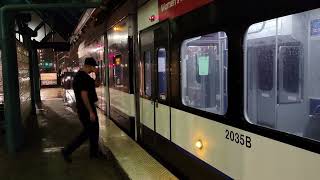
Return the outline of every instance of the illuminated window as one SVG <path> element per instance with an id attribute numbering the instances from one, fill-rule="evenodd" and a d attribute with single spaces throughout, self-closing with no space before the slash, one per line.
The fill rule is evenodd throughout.
<path id="1" fill-rule="evenodd" d="M 167 83 L 166 66 L 166 49 L 164 48 L 160 48 L 158 51 L 157 56 L 158 54 L 158 95 L 159 99 L 164 100 L 166 100 L 167 94 Z"/>
<path id="2" fill-rule="evenodd" d="M 320 46 L 320 9 L 300 13 L 277 18 L 261 22 L 254 24 L 249 27 L 245 38 L 246 84 L 246 102 L 245 106 L 248 119 L 251 123 L 304 137 L 320 140 L 320 65 L 319 60 L 320 54 L 319 50 Z"/>
<path id="3" fill-rule="evenodd" d="M 224 31 L 210 34 L 189 39 L 183 41 L 181 48 L 181 81 L 182 101 L 184 105 L 201 110 L 223 115 L 226 111 L 227 105 L 227 86 L 226 82 L 227 68 L 227 37 Z"/>
<path id="4" fill-rule="evenodd" d="M 146 51 L 145 53 L 144 51 L 144 60 L 145 76 L 145 95 L 149 97 L 151 97 L 152 93 L 152 64 L 151 53 L 150 51 Z"/>
<path id="5" fill-rule="evenodd" d="M 129 46 L 128 42 L 129 42 L 128 26 L 127 19 L 125 19 L 117 24 L 114 28 L 110 29 L 107 33 L 108 45 L 108 54 L 107 56 L 109 60 L 109 87 L 114 88 L 123 92 L 129 93 L 130 91 L 131 83 L 130 79 L 132 79 L 130 72 L 130 53 Z"/>

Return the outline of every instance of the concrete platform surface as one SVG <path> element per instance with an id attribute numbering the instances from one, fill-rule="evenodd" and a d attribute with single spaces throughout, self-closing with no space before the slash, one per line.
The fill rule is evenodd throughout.
<path id="1" fill-rule="evenodd" d="M 27 132 L 26 145 L 22 151 L 17 153 L 16 157 L 13 158 L 8 156 L 3 147 L 3 139 L 0 143 L 0 180 L 84 180 L 114 180 L 123 179 L 113 161 L 103 158 L 90 160 L 89 155 L 88 143 L 85 144 L 72 155 L 73 162 L 71 164 L 67 164 L 62 158 L 60 154 L 60 148 L 62 147 L 78 134 L 81 129 L 81 125 L 76 114 L 68 110 L 64 105 L 59 93 L 59 89 L 49 89 L 41 94 L 46 100 L 43 101 L 43 111 L 40 111 L 37 118 L 38 124 L 35 120 L 31 126 L 32 131 Z"/>
<path id="2" fill-rule="evenodd" d="M 144 180 L 173 180 L 178 179 L 150 155 L 133 140 L 128 136 L 100 111 L 98 112 L 100 127 L 100 145 L 107 154 L 107 157 L 93 160 L 89 158 L 89 147 L 88 142 L 80 147 L 72 156 L 73 162 L 70 164 L 64 162 L 60 154 L 60 149 L 74 138 L 80 132 L 82 128 L 76 113 L 69 107 L 65 106 L 62 99 L 62 91 L 59 87 L 41 90 L 41 96 L 43 104 L 37 114 L 37 118 L 33 119 L 28 126 L 26 146 L 14 159 L 6 154 L 0 140 L 0 180 L 36 180 L 40 179 L 53 180 L 116 180 L 121 179 Z"/>
<path id="3" fill-rule="evenodd" d="M 133 140 L 110 120 L 106 118 L 106 116 L 99 110 L 100 130 L 100 134 L 103 144 L 111 151 L 114 158 L 126 174 L 129 179 L 136 180 L 173 180 L 177 179 L 173 174 L 164 167 L 149 154 Z"/>

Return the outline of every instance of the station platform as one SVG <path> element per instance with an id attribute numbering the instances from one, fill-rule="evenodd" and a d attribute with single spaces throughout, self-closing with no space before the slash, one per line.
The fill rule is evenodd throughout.
<path id="1" fill-rule="evenodd" d="M 26 140 L 26 145 L 24 149 L 17 153 L 15 157 L 10 157 L 4 150 L 3 146 L 0 143 L 0 179 L 13 180 L 20 180 L 30 179 L 34 180 L 41 179 L 53 180 L 57 179 L 66 180 L 71 180 L 75 179 L 79 180 L 122 179 L 178 179 L 165 168 L 122 131 L 99 110 L 100 136 L 100 144 L 101 148 L 105 154 L 105 157 L 97 159 L 89 159 L 89 142 L 83 145 L 72 154 L 72 158 L 73 162 L 69 164 L 64 161 L 60 153 L 60 149 L 74 138 L 81 130 L 81 125 L 76 114 L 71 108 L 64 105 L 61 95 L 61 89 L 57 88 L 51 88 L 41 90 L 42 106 L 38 111 L 36 121 L 31 125 L 27 131 L 28 137 Z"/>
<path id="2" fill-rule="evenodd" d="M 100 130 L 101 142 L 102 148 L 105 148 L 109 150 L 108 157 L 112 156 L 111 157 L 119 166 L 125 174 L 128 179 L 139 180 L 144 179 L 149 180 L 158 179 L 169 180 L 173 180 L 178 179 L 172 174 L 141 147 L 119 128 L 115 124 L 99 111 Z"/>

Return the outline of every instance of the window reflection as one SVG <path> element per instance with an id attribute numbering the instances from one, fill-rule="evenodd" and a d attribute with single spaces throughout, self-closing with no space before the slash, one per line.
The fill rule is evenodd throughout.
<path id="1" fill-rule="evenodd" d="M 226 92 L 227 50 L 227 38 L 225 32 L 219 32 L 185 40 L 181 47 L 181 71 L 182 93 L 182 101 L 184 105 L 205 111 L 220 114 L 224 114 L 226 110 L 227 97 Z"/>
<path id="2" fill-rule="evenodd" d="M 123 21 L 119 23 L 111 29 L 108 32 L 108 48 L 109 70 L 109 79 L 110 87 L 112 87 L 125 92 L 129 92 L 130 86 L 129 65 L 129 47 L 128 43 L 129 39 L 128 32 L 128 25 L 127 20 L 123 20 Z"/>
<path id="3" fill-rule="evenodd" d="M 164 100 L 166 100 L 167 94 L 167 84 L 166 67 L 166 49 L 164 48 L 160 48 L 158 51 L 158 95 L 159 99 Z"/>
<path id="4" fill-rule="evenodd" d="M 151 53 L 150 51 L 146 51 L 145 53 L 144 51 L 144 60 L 145 76 L 145 95 L 149 97 L 151 97 L 152 93 L 152 64 Z"/>
<path id="5" fill-rule="evenodd" d="M 245 40 L 246 48 L 245 48 L 247 72 L 246 109 L 248 117 L 251 123 L 304 137 L 320 140 L 320 75 L 320 65 L 319 60 L 320 54 L 319 50 L 320 46 L 320 9 L 318 9 L 296 14 L 290 15 L 254 24 L 249 27 Z"/>

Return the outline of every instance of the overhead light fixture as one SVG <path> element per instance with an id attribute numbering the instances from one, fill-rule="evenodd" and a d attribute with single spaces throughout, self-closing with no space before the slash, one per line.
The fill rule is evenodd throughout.
<path id="1" fill-rule="evenodd" d="M 121 31 L 121 27 L 117 26 L 116 26 L 112 29 L 115 31 Z"/>

